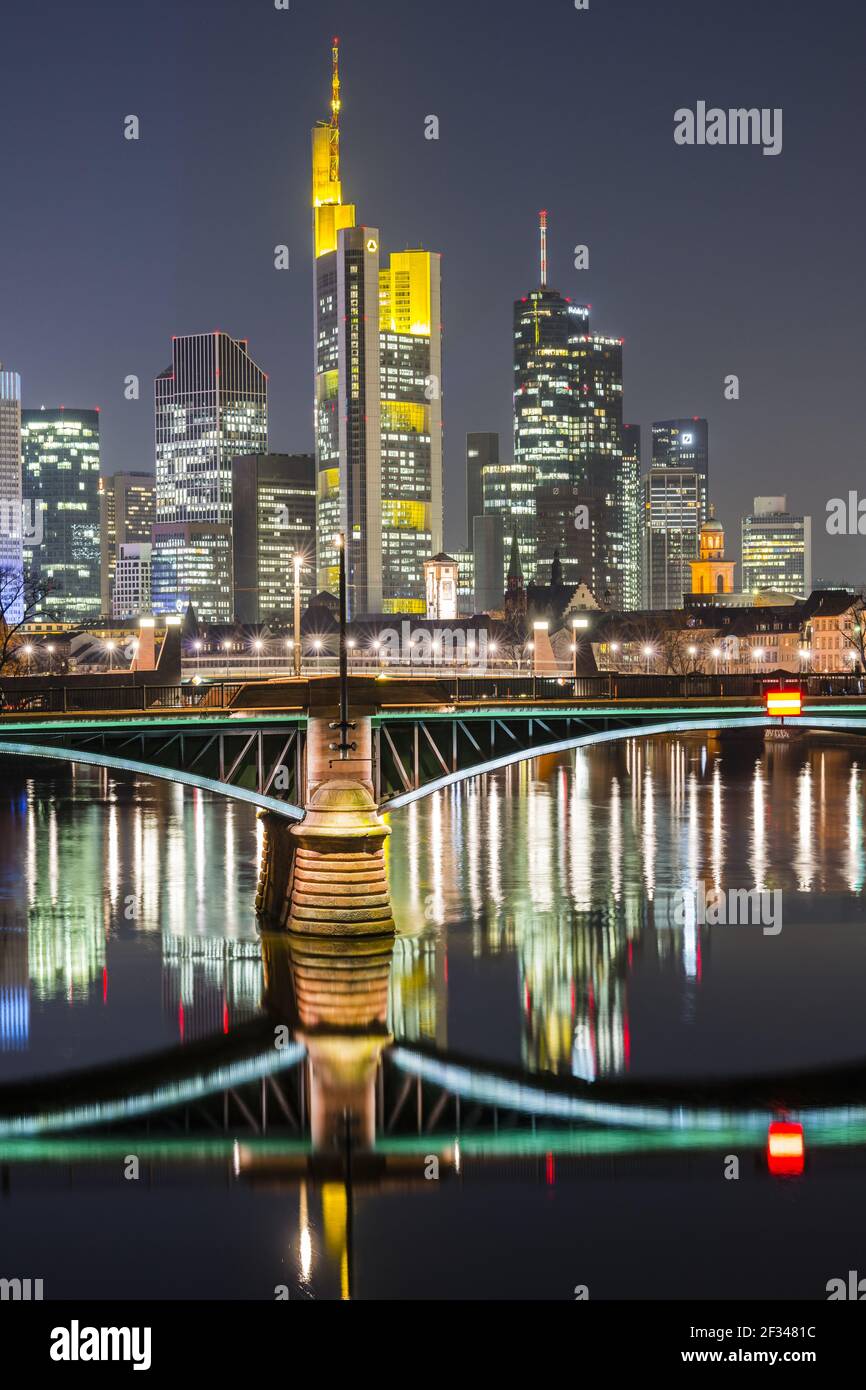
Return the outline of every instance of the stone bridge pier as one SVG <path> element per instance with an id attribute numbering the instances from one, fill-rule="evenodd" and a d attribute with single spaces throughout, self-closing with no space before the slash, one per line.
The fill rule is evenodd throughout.
<path id="1" fill-rule="evenodd" d="M 289 935 L 284 932 L 263 936 L 265 1000 L 271 1014 L 291 1025 L 295 1039 L 306 1046 L 311 1137 L 316 1150 L 340 1150 L 346 1141 L 347 1119 L 353 1144 L 370 1149 L 376 1136 L 376 1083 L 382 1051 L 393 1041 L 387 1026 L 388 997 L 394 943 L 392 936 L 367 937 L 354 940 Z"/>
<path id="2" fill-rule="evenodd" d="M 352 711 L 354 727 L 348 738 L 356 746 L 343 761 L 336 748 L 341 733 L 331 726 L 338 717 L 338 706 L 333 697 L 310 711 L 307 733 L 307 789 L 304 820 L 291 826 L 275 813 L 263 813 L 265 840 L 256 909 L 265 926 L 305 935 L 336 938 L 392 935 L 395 929 L 390 902 L 384 854 L 384 842 L 390 831 L 380 816 L 373 792 L 371 711 Z"/>

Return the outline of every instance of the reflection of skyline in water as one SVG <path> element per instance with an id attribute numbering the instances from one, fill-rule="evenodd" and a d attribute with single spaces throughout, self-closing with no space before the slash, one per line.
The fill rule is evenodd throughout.
<path id="1" fill-rule="evenodd" d="M 672 918 L 671 894 L 694 886 L 784 889 L 786 922 L 797 920 L 797 903 L 852 901 L 864 888 L 863 776 L 856 752 L 812 743 L 783 748 L 693 736 L 606 746 L 517 765 L 411 805 L 393 816 L 388 861 L 398 931 L 391 980 L 387 1027 L 399 1039 L 500 1055 L 508 1062 L 585 1078 L 624 1073 L 640 1061 L 646 1048 L 646 1008 L 662 1008 L 667 1027 L 690 1028 L 713 979 L 729 968 L 730 945 L 688 915 L 682 925 Z M 28 1050 L 36 1010 L 49 1006 L 90 1015 L 124 997 L 142 996 L 141 1033 L 127 1035 L 126 1020 L 112 1016 L 85 1028 L 105 1055 L 125 1055 L 140 1035 L 155 1047 L 226 1032 L 262 1008 L 262 964 L 253 906 L 261 830 L 248 808 L 168 784 L 125 781 L 88 769 L 23 779 L 3 810 L 0 927 L 0 1050 Z"/>
<path id="2" fill-rule="evenodd" d="M 179 1041 L 222 1031 L 259 1011 L 261 999 L 261 958 L 252 903 L 256 872 L 257 825 L 243 807 L 171 784 L 118 779 L 106 771 L 71 766 L 62 776 L 24 777 L 4 809 L 0 923 L 0 1049 L 26 1049 L 34 1005 L 65 1003 L 80 1010 L 97 1000 L 107 1001 L 114 984 L 108 953 L 109 941 L 149 941 L 161 954 L 162 1006 Z"/>
<path id="3" fill-rule="evenodd" d="M 820 899 L 825 917 L 864 887 L 863 777 L 855 752 L 813 744 L 773 747 L 694 736 L 605 746 L 511 767 L 405 808 L 393 821 L 391 877 L 395 914 L 404 932 L 416 931 L 412 946 L 404 939 L 395 967 L 395 999 L 412 996 L 412 1009 L 394 1010 L 393 1031 L 410 1040 L 433 1041 L 445 1046 L 442 1013 L 418 996 L 449 972 L 449 956 L 462 941 L 475 961 L 513 954 L 521 1019 L 520 1062 L 529 1068 L 565 1072 L 588 1079 L 629 1069 L 632 1043 L 629 997 L 636 950 L 640 952 L 642 983 L 651 968 L 656 992 L 666 995 L 665 977 L 676 980 L 683 1023 L 692 1019 L 707 967 L 708 928 L 698 925 L 694 910 L 677 919 L 672 911 L 676 889 L 688 900 L 698 882 L 710 888 L 782 889 L 790 923 Z"/>

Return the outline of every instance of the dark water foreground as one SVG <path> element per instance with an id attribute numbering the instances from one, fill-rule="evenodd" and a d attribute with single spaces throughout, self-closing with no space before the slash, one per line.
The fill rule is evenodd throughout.
<path id="1" fill-rule="evenodd" d="M 89 769 L 51 771 L 0 763 L 0 1088 L 0 1277 L 43 1278 L 46 1297 L 273 1298 L 277 1286 L 298 1297 L 569 1298 L 584 1284 L 593 1298 L 764 1297 L 825 1298 L 826 1281 L 866 1264 L 866 1217 L 862 1213 L 866 1114 L 836 1109 L 807 1135 L 804 1173 L 784 1179 L 769 1173 L 760 1124 L 671 1112 L 671 1087 L 692 1095 L 762 1076 L 849 1070 L 866 1052 L 864 751 L 811 742 L 765 750 L 760 740 L 689 737 L 605 748 L 521 765 L 406 808 L 392 817 L 389 871 L 398 936 L 392 951 L 324 958 L 259 940 L 253 909 L 260 840 L 250 808 L 165 784 L 118 779 Z M 760 889 L 774 921 L 703 925 L 696 883 L 711 896 Z M 576 1097 L 613 1094 L 644 1087 L 647 1115 L 560 1111 Z M 11 1133 L 10 1121 L 67 1106 L 58 1128 Z M 287 1021 L 287 1048 L 274 1051 L 274 1025 Z"/>

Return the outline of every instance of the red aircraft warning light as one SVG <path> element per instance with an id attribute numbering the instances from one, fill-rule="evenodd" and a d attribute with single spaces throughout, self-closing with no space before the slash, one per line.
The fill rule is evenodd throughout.
<path id="1" fill-rule="evenodd" d="M 804 1172 L 805 1152 L 803 1128 L 799 1123 L 776 1121 L 770 1124 L 768 1132 L 767 1155 L 768 1168 L 771 1174 L 785 1176 L 799 1175 Z"/>
<path id="2" fill-rule="evenodd" d="M 766 691 L 766 707 L 768 715 L 774 717 L 799 717 L 802 712 L 802 692 L 798 689 L 778 689 Z"/>

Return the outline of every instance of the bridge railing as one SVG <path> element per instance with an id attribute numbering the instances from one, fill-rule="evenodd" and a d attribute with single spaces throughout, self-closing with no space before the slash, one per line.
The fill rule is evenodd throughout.
<path id="1" fill-rule="evenodd" d="M 242 687 L 240 682 L 217 682 L 205 685 L 184 685 L 120 684 L 90 687 L 73 684 L 40 688 L 0 686 L 0 711 L 4 714 L 108 712 L 169 711 L 192 709 L 227 709 Z"/>

